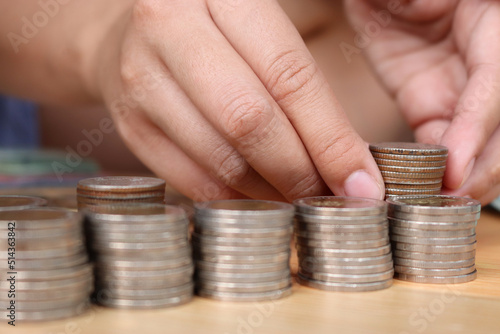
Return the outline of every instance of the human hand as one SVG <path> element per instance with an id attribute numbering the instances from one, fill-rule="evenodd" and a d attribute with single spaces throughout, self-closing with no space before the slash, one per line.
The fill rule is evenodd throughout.
<path id="1" fill-rule="evenodd" d="M 384 198 L 384 183 L 367 146 L 355 132 L 298 33 L 276 2 L 267 0 L 195 0 L 169 1 L 139 0 L 130 2 L 130 10 L 114 26 L 101 45 L 100 54 L 96 59 L 95 93 L 106 101 L 119 131 L 131 150 L 151 169 L 180 191 L 196 200 L 207 200 L 217 198 L 246 197 L 280 200 L 332 193 L 342 195 Z M 155 77 L 156 85 L 146 84 L 144 79 Z"/>
<path id="2" fill-rule="evenodd" d="M 366 39 L 365 51 L 377 74 L 398 103 L 399 107 L 414 130 L 417 141 L 445 145 L 450 149 L 444 181 L 444 193 L 477 198 L 484 204 L 488 203 L 500 194 L 500 5 L 500 1 L 476 0 L 457 0 L 437 1 L 429 0 L 401 1 L 398 7 L 396 0 L 346 0 L 346 10 L 354 27 L 361 30 L 373 28 L 373 22 L 379 23 L 379 30 L 372 30 L 372 36 Z M 374 12 L 379 14 L 379 20 L 375 20 Z"/>

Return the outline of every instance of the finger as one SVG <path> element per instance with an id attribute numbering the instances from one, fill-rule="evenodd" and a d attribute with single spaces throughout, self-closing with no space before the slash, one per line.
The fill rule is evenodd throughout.
<path id="1" fill-rule="evenodd" d="M 475 166 L 464 186 L 456 190 L 447 190 L 443 193 L 459 196 L 469 196 L 481 200 L 482 204 L 487 204 L 500 195 L 500 161 L 499 157 L 500 153 L 500 127 L 498 127 L 493 135 L 490 139 L 482 153 L 477 159 Z"/>
<path id="2" fill-rule="evenodd" d="M 245 197 L 211 176 L 187 156 L 170 140 L 165 135 L 159 128 L 143 117 L 138 115 L 139 111 L 133 111 L 118 117 L 116 124 L 121 135 L 127 145 L 136 156 L 157 175 L 166 180 L 167 183 L 179 191 L 183 194 L 196 201 L 206 201 L 216 199 L 246 198 Z"/>
<path id="3" fill-rule="evenodd" d="M 498 19 L 500 15 L 500 4 L 496 2 L 496 6 L 491 6 L 483 12 L 477 13 L 470 11 L 477 20 L 475 25 L 471 26 L 469 38 L 457 42 L 467 56 L 465 60 L 469 74 L 469 80 L 458 102 L 453 120 L 443 137 L 442 144 L 450 148 L 449 164 L 444 181 L 447 187 L 453 189 L 459 188 L 464 184 L 473 168 L 476 159 L 480 154 L 489 138 L 500 122 L 500 65 L 498 61 L 500 57 L 500 37 L 496 32 L 500 27 Z M 457 17 L 457 24 L 465 23 L 466 18 Z"/>
<path id="4" fill-rule="evenodd" d="M 162 14 L 163 35 L 169 34 L 162 44 L 157 46 L 160 54 L 164 55 L 163 60 L 180 86 L 213 126 L 250 164 L 253 168 L 288 199 L 314 195 L 325 193 L 327 189 L 310 159 L 308 154 L 295 130 L 255 74 L 228 42 L 213 23 L 205 7 L 202 13 L 198 0 L 173 3 L 167 11 L 157 8 Z"/>
<path id="5" fill-rule="evenodd" d="M 323 179 L 335 194 L 379 198 L 384 198 L 384 186 L 381 175 L 364 142 L 355 132 L 325 79 L 301 38 L 291 23 L 275 2 L 266 0 L 244 1 L 212 0 L 208 2 L 210 13 L 218 27 L 231 44 L 251 67 L 297 131 Z"/>
<path id="6" fill-rule="evenodd" d="M 155 56 L 145 56 L 146 52 L 133 47 L 128 48 L 126 43 L 124 49 L 125 58 L 122 62 L 122 72 L 126 91 L 143 90 L 143 95 L 148 97 L 140 100 L 141 107 L 149 117 L 166 135 L 173 142 L 195 162 L 206 170 L 213 176 L 228 186 L 249 197 L 271 200 L 285 200 L 283 196 L 258 174 L 245 160 L 211 125 L 200 113 Z M 145 87 L 143 78 L 153 78 L 153 85 Z"/>

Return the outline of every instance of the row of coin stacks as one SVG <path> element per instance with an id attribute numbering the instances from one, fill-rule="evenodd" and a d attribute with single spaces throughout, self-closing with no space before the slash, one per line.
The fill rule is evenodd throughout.
<path id="1" fill-rule="evenodd" d="M 290 243 L 295 220 L 295 242 L 299 257 L 298 282 L 309 287 L 331 291 L 368 291 L 386 288 L 391 285 L 395 266 L 396 278 L 419 282 L 458 283 L 475 279 L 474 257 L 475 243 L 474 229 L 481 208 L 477 201 L 452 197 L 411 195 L 390 198 L 389 203 L 389 221 L 387 216 L 388 204 L 382 201 L 333 196 L 301 199 L 292 204 L 252 200 L 231 200 L 200 203 L 195 204 L 194 231 L 190 243 L 186 213 L 181 208 L 155 203 L 105 200 L 83 205 L 80 213 L 61 209 L 40 207 L 47 203 L 42 199 L 13 196 L 0 197 L 0 227 L 7 233 L 0 237 L 1 260 L 0 306 L 4 316 L 8 316 L 8 272 L 17 272 L 16 316 L 18 321 L 50 320 L 78 315 L 88 309 L 91 294 L 97 303 L 110 307 L 139 309 L 175 306 L 190 301 L 195 291 L 200 296 L 225 301 L 260 301 L 286 297 L 292 290 L 290 267 Z M 128 192 L 154 193 L 162 181 L 139 178 L 100 178 L 96 184 L 102 193 L 114 198 L 115 188 L 122 198 Z M 9 230 L 11 222 L 17 222 L 11 235 L 16 237 L 15 266 L 8 267 Z M 87 189 L 94 188 L 92 180 L 83 180 Z"/>

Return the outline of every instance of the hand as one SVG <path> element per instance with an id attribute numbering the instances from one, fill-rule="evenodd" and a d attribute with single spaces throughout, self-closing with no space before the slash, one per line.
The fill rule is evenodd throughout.
<path id="1" fill-rule="evenodd" d="M 381 29 L 375 32 L 368 42 L 365 51 L 375 70 L 389 91 L 395 98 L 406 118 L 415 131 L 417 141 L 446 145 L 450 149 L 444 181 L 445 188 L 444 193 L 480 199 L 484 205 L 500 195 L 500 34 L 500 2 L 484 0 L 454 0 L 438 1 L 428 0 L 402 1 L 395 11 L 395 0 L 346 0 L 346 10 L 354 27 L 362 30 L 373 26 L 373 21 L 378 22 Z M 372 11 L 379 12 L 379 21 L 375 20 Z"/>
<path id="2" fill-rule="evenodd" d="M 131 9 L 115 25 L 102 44 L 100 56 L 96 58 L 95 93 L 107 102 L 120 133 L 133 152 L 151 169 L 180 191 L 196 200 L 207 200 L 217 198 L 247 197 L 278 200 L 291 200 L 301 197 L 332 193 L 343 195 L 383 198 L 384 183 L 364 141 L 355 133 L 330 88 L 292 24 L 274 0 L 193 0 L 171 1 L 139 0 L 131 3 Z"/>

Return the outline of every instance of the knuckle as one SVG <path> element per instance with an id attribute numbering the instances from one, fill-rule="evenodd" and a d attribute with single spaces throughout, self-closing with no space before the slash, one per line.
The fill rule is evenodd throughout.
<path id="1" fill-rule="evenodd" d="M 244 186 L 248 183 L 248 176 L 250 175 L 251 169 L 249 165 L 245 161 L 242 156 L 235 151 L 229 153 L 216 158 L 210 159 L 214 162 L 215 168 L 215 176 L 221 181 L 228 186 L 232 188 L 238 188 Z"/>
<path id="2" fill-rule="evenodd" d="M 267 73 L 272 73 L 268 81 L 269 90 L 275 98 L 277 102 L 288 102 L 292 103 L 302 97 L 318 88 L 314 84 L 314 79 L 320 71 L 317 64 L 307 55 L 300 51 L 293 50 L 281 53 L 273 60 Z"/>
<path id="3" fill-rule="evenodd" d="M 287 191 L 287 197 L 293 200 L 301 198 L 319 195 L 323 187 L 323 181 L 320 179 L 318 174 L 314 173 L 310 173 L 310 174 L 298 181 L 294 183 L 292 187 Z"/>
<path id="4" fill-rule="evenodd" d="M 229 102 L 225 103 L 222 108 L 222 115 L 227 120 L 223 123 L 225 127 L 224 132 L 231 139 L 239 142 L 254 143 L 259 141 L 267 134 L 267 130 L 274 118 L 273 112 L 271 104 L 261 97 L 244 94 L 240 94 L 233 98 L 228 100 Z"/>

